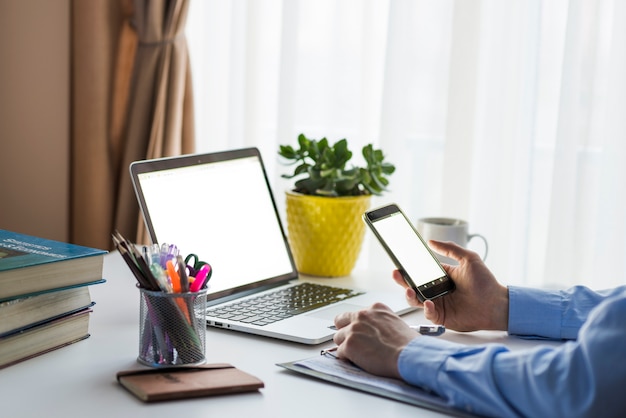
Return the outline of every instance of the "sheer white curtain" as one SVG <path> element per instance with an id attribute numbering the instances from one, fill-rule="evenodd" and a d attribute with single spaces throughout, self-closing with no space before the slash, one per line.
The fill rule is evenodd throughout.
<path id="1" fill-rule="evenodd" d="M 487 263 L 503 283 L 542 286 L 584 284 L 599 288 L 626 283 L 626 59 L 626 3 L 619 0 L 519 0 L 503 2 L 496 0 L 431 1 L 423 0 L 195 0 L 191 3 L 187 32 L 194 74 L 198 151 L 210 151 L 249 146 L 261 148 L 281 209 L 284 190 L 291 185 L 279 177 L 283 170 L 276 155 L 278 144 L 293 143 L 299 133 L 336 140 L 347 137 L 356 153 L 369 141 L 382 148 L 398 169 L 391 179 L 391 192 L 373 201 L 374 205 L 396 200 L 412 218 L 441 215 L 468 219 L 472 231 L 487 236 L 491 248 Z M 376 243 L 368 242 L 358 263 L 367 268 L 370 253 L 376 250 Z"/>

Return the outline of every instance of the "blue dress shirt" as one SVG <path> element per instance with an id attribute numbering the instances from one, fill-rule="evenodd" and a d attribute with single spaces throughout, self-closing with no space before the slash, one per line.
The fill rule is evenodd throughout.
<path id="1" fill-rule="evenodd" d="M 406 382 L 429 389 L 446 399 L 450 406 L 481 415 L 499 417 L 626 417 L 626 286 L 605 291 L 593 291 L 582 286 L 562 291 L 550 291 L 513 287 L 509 287 L 509 334 L 568 340 L 559 346 L 540 345 L 528 350 L 509 351 L 504 345 L 467 346 L 432 337 L 417 337 L 401 352 L 398 362 L 399 372 Z"/>

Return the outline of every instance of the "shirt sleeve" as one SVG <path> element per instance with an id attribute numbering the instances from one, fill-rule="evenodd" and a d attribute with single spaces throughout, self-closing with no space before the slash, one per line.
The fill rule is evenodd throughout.
<path id="1" fill-rule="evenodd" d="M 595 291 L 583 286 L 578 286 L 565 290 L 547 290 L 509 286 L 509 317 L 508 330 L 509 334 L 567 340 L 576 338 L 581 327 L 589 315 L 590 311 L 597 306 L 605 299 L 624 292 L 626 286 L 605 290 Z"/>
<path id="2" fill-rule="evenodd" d="M 626 396 L 622 393 L 626 383 L 626 363 L 623 358 L 626 351 L 626 290 L 608 298 L 591 311 L 587 320 L 579 330 L 577 340 L 565 342 L 558 346 L 539 345 L 529 350 L 511 351 L 502 345 L 465 346 L 433 337 L 417 337 L 400 353 L 398 367 L 402 378 L 411 384 L 429 389 L 444 398 L 451 407 L 486 416 L 509 417 L 535 417 L 540 416 L 563 417 L 613 417 L 622 416 L 626 410 Z"/>

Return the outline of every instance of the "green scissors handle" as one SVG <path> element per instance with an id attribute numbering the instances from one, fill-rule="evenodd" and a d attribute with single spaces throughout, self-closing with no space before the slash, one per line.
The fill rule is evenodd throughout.
<path id="1" fill-rule="evenodd" d="M 201 261 L 197 255 L 193 253 L 191 253 L 185 257 L 185 263 L 189 271 L 189 275 L 193 277 L 195 277 L 197 273 L 203 265 L 209 264 L 207 262 Z"/>

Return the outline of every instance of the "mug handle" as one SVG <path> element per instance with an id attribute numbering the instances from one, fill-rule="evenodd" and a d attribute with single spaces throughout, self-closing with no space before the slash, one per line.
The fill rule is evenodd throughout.
<path id="1" fill-rule="evenodd" d="M 479 234 L 469 234 L 468 236 L 468 240 L 469 242 L 472 238 L 477 237 L 483 240 L 485 246 L 485 250 L 484 255 L 482 258 L 483 261 L 485 261 L 487 257 L 488 253 L 488 243 L 485 237 Z"/>

